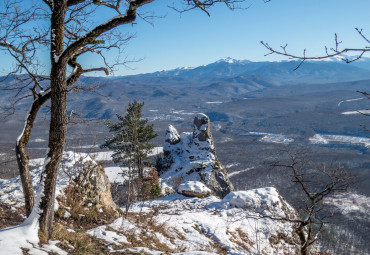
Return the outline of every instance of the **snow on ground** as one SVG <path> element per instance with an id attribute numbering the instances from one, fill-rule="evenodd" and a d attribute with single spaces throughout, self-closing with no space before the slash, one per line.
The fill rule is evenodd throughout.
<path id="1" fill-rule="evenodd" d="M 113 151 L 104 151 L 102 152 L 93 152 L 89 153 L 75 152 L 69 152 L 72 153 L 85 157 L 89 157 L 98 162 L 99 161 L 111 161 L 112 159 L 111 157 L 113 153 Z M 37 167 L 43 165 L 44 163 L 45 158 L 37 158 L 35 159 L 30 159 L 29 161 L 29 165 L 33 167 Z M 152 151 L 149 155 L 150 156 L 155 156 L 159 154 L 163 153 L 163 147 L 154 147 Z M 84 146 L 86 147 L 84 148 L 92 148 L 90 147 Z M 96 146 L 94 145 L 88 145 L 91 146 Z M 77 148 L 81 148 L 83 147 L 79 147 Z"/>
<path id="2" fill-rule="evenodd" d="M 155 156 L 159 154 L 163 153 L 163 147 L 154 147 L 152 151 L 149 155 L 150 156 Z"/>
<path id="3" fill-rule="evenodd" d="M 340 114 L 347 115 L 362 114 L 368 115 L 370 114 L 370 110 L 358 110 L 356 111 L 349 111 L 343 112 Z"/>
<path id="4" fill-rule="evenodd" d="M 203 254 L 219 254 L 214 245 L 216 243 L 230 254 L 275 254 L 284 251 L 294 253 L 296 246 L 289 244 L 283 240 L 295 240 L 292 236 L 292 224 L 288 222 L 275 220 L 261 216 L 288 217 L 295 217 L 295 211 L 291 206 L 282 200 L 275 188 L 262 188 L 253 190 L 232 192 L 222 200 L 213 196 L 201 199 L 197 198 L 189 198 L 176 194 L 155 200 L 136 203 L 130 208 L 131 212 L 147 214 L 155 224 L 164 227 L 167 233 L 156 233 L 145 224 L 141 226 L 135 221 L 119 218 L 107 226 L 102 226 L 89 230 L 88 233 L 113 244 L 121 243 L 128 244 L 127 237 L 134 234 L 137 239 L 153 234 L 153 238 L 173 250 L 177 254 L 202 254 L 201 251 L 207 252 Z M 161 254 L 154 249 L 146 249 L 147 254 Z M 142 248 L 137 246 L 136 251 Z"/>
<path id="5" fill-rule="evenodd" d="M 57 197 L 68 185 L 71 177 L 72 176 L 76 175 L 83 163 L 87 161 L 91 160 L 88 154 L 82 153 L 77 153 L 70 151 L 68 151 L 63 154 L 63 159 L 61 163 L 60 170 L 58 173 L 56 193 Z M 24 197 L 21 183 L 20 176 L 10 179 L 0 179 L 0 201 L 14 206 L 19 207 L 24 205 Z M 36 191 L 40 181 L 42 166 L 30 171 L 33 186 L 35 191 Z M 42 165 L 44 162 L 43 158 Z"/>
<path id="6" fill-rule="evenodd" d="M 332 206 L 337 207 L 342 214 L 348 216 L 352 216 L 350 215 L 356 216 L 353 214 L 361 214 L 361 219 L 366 219 L 370 221 L 370 197 L 350 192 L 345 192 L 347 193 L 339 193 L 324 200 L 324 203 L 328 204 Z"/>
<path id="7" fill-rule="evenodd" d="M 177 116 L 165 114 L 161 114 L 159 115 L 153 116 L 146 118 L 150 121 L 162 120 L 171 121 L 183 121 L 184 119 L 184 118 Z"/>
<path id="8" fill-rule="evenodd" d="M 96 144 L 94 145 L 82 145 L 70 147 L 67 148 L 72 149 L 80 149 L 78 150 L 83 149 L 90 149 L 99 148 L 100 146 Z"/>
<path id="9" fill-rule="evenodd" d="M 224 143 L 233 141 L 233 139 L 229 137 L 224 137 L 226 138 L 222 138 L 218 143 Z"/>
<path id="10" fill-rule="evenodd" d="M 184 112 L 184 110 L 173 110 L 171 111 L 173 114 L 186 115 L 193 115 L 197 112 Z"/>
<path id="11" fill-rule="evenodd" d="M 129 211 L 138 214 L 146 213 L 146 220 L 155 222 L 155 226 L 162 226 L 167 233 L 162 233 L 145 225 L 139 225 L 136 221 L 120 218 L 106 226 L 102 226 L 89 230 L 88 233 L 98 238 L 106 240 L 110 245 L 110 250 L 114 252 L 114 244 L 126 244 L 132 235 L 138 240 L 150 234 L 160 244 L 164 244 L 177 254 L 219 254 L 219 248 L 226 249 L 228 254 L 254 254 L 259 253 L 272 254 L 283 250 L 289 253 L 295 253 L 296 245 L 289 244 L 289 240 L 293 240 L 292 233 L 292 224 L 285 221 L 274 220 L 262 216 L 289 217 L 296 217 L 294 209 L 282 200 L 275 188 L 264 188 L 255 190 L 232 192 L 222 200 L 213 196 L 202 199 L 196 198 L 189 198 L 176 194 L 156 200 L 135 203 Z M 23 255 L 21 247 L 29 249 L 29 254 L 46 254 L 53 252 L 64 255 L 68 254 L 55 246 L 56 242 L 50 242 L 42 247 L 38 246 L 38 221 L 31 217 L 22 224 L 18 226 L 0 230 L 0 254 Z M 84 153 L 65 152 L 57 181 L 57 195 L 61 193 L 68 184 L 70 179 L 84 162 L 91 159 L 89 155 Z M 0 201 L 15 206 L 23 206 L 23 195 L 19 176 L 9 180 L 0 180 Z M 133 252 L 145 251 L 149 254 L 164 254 L 156 249 L 141 246 L 129 249 Z M 31 171 L 34 186 L 39 186 L 41 167 Z M 117 168 L 107 168 L 105 172 L 116 174 L 123 169 Z"/>
<path id="12" fill-rule="evenodd" d="M 41 142 L 48 142 L 46 140 L 39 138 L 35 138 L 37 139 L 32 140 L 32 142 L 40 143 Z"/>
<path id="13" fill-rule="evenodd" d="M 251 170 L 252 168 L 253 170 L 253 167 L 249 167 L 251 168 L 248 168 L 236 171 L 229 173 L 228 174 L 229 178 L 230 177 L 243 173 Z"/>
<path id="14" fill-rule="evenodd" d="M 38 220 L 30 216 L 25 222 L 20 225 L 3 229 L 0 229 L 0 254 L 7 255 L 24 255 L 24 254 L 22 249 L 28 249 L 26 254 L 37 255 L 46 255 L 51 254 L 68 255 L 68 253 L 60 249 L 55 245 L 60 241 L 49 241 L 48 243 L 41 246 L 39 245 L 38 230 Z"/>
<path id="15" fill-rule="evenodd" d="M 270 133 L 262 132 L 248 132 L 247 135 L 252 135 L 261 136 L 263 137 L 258 140 L 262 142 L 274 143 L 289 144 L 294 142 L 294 139 L 292 138 L 287 137 L 286 135 Z"/>
<path id="16" fill-rule="evenodd" d="M 112 183 L 123 183 L 128 180 L 128 168 L 126 167 L 105 167 L 104 169 L 105 173 L 108 177 L 109 181 Z"/>
<path id="17" fill-rule="evenodd" d="M 22 247 L 28 249 L 28 254 L 34 254 L 47 255 L 52 252 L 63 255 L 67 255 L 67 253 L 55 246 L 56 242 L 51 241 L 47 244 L 42 246 L 38 245 L 39 241 L 38 234 L 39 225 L 38 220 L 40 212 L 37 205 L 39 205 L 43 190 L 43 186 L 40 182 L 41 172 L 44 166 L 31 170 L 31 175 L 32 181 L 36 195 L 35 202 L 35 206 L 30 216 L 20 225 L 3 229 L 0 230 L 0 253 L 2 254 L 23 255 Z M 68 151 L 64 153 L 57 179 L 56 196 L 60 195 L 68 185 L 71 177 L 75 176 L 83 163 L 92 159 L 86 154 Z M 7 180 L 0 179 L 0 201 L 13 206 L 14 207 L 19 207 L 24 205 L 24 198 L 21 185 L 20 177 L 19 176 L 15 178 Z M 58 203 L 56 201 L 55 208 L 58 208 Z"/>
<path id="18" fill-rule="evenodd" d="M 37 158 L 35 159 L 30 159 L 29 162 L 29 166 L 31 167 L 35 167 L 42 166 L 45 160 L 45 158 Z"/>
<path id="19" fill-rule="evenodd" d="M 351 136 L 337 135 L 336 135 L 315 134 L 313 137 L 309 138 L 309 141 L 313 144 L 325 144 L 336 143 L 347 144 L 358 145 L 362 145 L 366 147 L 370 147 L 370 138 L 362 137 Z"/>
<path id="20" fill-rule="evenodd" d="M 357 98 L 340 101 L 338 104 L 338 107 L 342 106 L 340 105 L 343 104 L 345 102 L 350 102 L 355 101 L 362 100 L 365 98 L 363 97 L 359 98 Z"/>
<path id="21" fill-rule="evenodd" d="M 111 161 L 112 159 L 113 151 L 106 151 L 102 152 L 97 152 L 91 153 L 92 155 L 92 159 L 93 157 L 95 161 Z"/>
<path id="22" fill-rule="evenodd" d="M 224 102 L 220 101 L 208 101 L 210 102 L 206 102 L 206 104 L 221 104 Z"/>
<path id="23" fill-rule="evenodd" d="M 114 166 L 112 167 L 105 167 L 104 170 L 108 178 L 111 183 L 123 183 L 128 180 L 128 174 L 129 170 L 128 167 L 124 167 Z M 145 169 L 144 167 L 144 172 L 148 173 L 152 168 L 148 167 L 146 167 Z"/>
<path id="24" fill-rule="evenodd" d="M 211 194 L 211 191 L 204 183 L 196 181 L 190 181 L 183 183 L 178 186 L 177 191 L 180 193 L 189 192 L 194 192 L 204 194 Z"/>
<path id="25" fill-rule="evenodd" d="M 224 166 L 226 169 L 233 167 L 238 166 L 241 164 L 239 163 L 231 163 Z"/>

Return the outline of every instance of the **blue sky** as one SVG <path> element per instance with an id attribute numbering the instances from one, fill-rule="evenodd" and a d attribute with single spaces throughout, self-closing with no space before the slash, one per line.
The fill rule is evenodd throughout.
<path id="1" fill-rule="evenodd" d="M 166 18 L 154 20 L 154 26 L 139 21 L 134 28 L 136 36 L 127 48 L 127 53 L 129 57 L 145 58 L 140 63 L 130 64 L 135 70 L 123 70 L 115 74 L 152 72 L 158 70 L 175 68 L 181 66 L 197 66 L 212 62 L 224 57 L 230 57 L 238 59 L 247 59 L 255 61 L 272 61 L 282 59 L 276 56 L 263 57 L 268 51 L 260 44 L 261 40 L 277 47 L 288 42 L 290 51 L 300 54 L 305 47 L 312 55 L 324 53 L 324 45 L 333 45 L 335 32 L 342 38 L 344 46 L 359 47 L 365 47 L 365 43 L 357 34 L 354 28 L 359 27 L 370 33 L 370 20 L 368 14 L 370 10 L 370 0 L 273 0 L 268 3 L 258 0 L 249 1 L 250 9 L 231 11 L 221 5 L 211 10 L 211 18 L 199 11 L 186 12 L 181 15 L 165 7 L 169 1 L 160 0 L 156 3 L 146 6 L 148 10 L 156 10 L 155 14 L 159 15 L 166 14 Z"/>
<path id="2" fill-rule="evenodd" d="M 266 4 L 261 0 L 248 0 L 244 6 L 251 6 L 247 9 L 231 11 L 224 6 L 220 5 L 210 10 L 211 15 L 209 18 L 205 13 L 196 10 L 180 14 L 168 8 L 172 1 L 157 0 L 145 7 L 142 12 L 164 17 L 153 19 L 153 26 L 142 20 L 138 19 L 135 25 L 122 27 L 123 31 L 135 34 L 135 38 L 131 40 L 125 51 L 128 59 L 144 59 L 139 62 L 129 64 L 131 69 L 122 67 L 113 75 L 124 75 L 149 72 L 185 66 L 197 66 L 210 63 L 224 57 L 230 57 L 238 59 L 248 59 L 254 61 L 273 61 L 283 59 L 277 56 L 264 56 L 268 51 L 259 43 L 262 40 L 277 48 L 281 45 L 288 43 L 291 52 L 299 54 L 306 47 L 309 55 L 315 55 L 323 54 L 325 45 L 332 46 L 334 42 L 334 33 L 338 34 L 345 47 L 366 47 L 365 41 L 358 36 L 355 27 L 363 28 L 370 35 L 370 19 L 368 15 L 370 8 L 370 0 L 272 0 Z M 98 60 L 90 57 L 84 59 L 83 64 L 87 67 L 93 66 Z M 115 57 L 113 51 L 107 58 Z M 102 22 L 108 17 L 100 17 Z"/>

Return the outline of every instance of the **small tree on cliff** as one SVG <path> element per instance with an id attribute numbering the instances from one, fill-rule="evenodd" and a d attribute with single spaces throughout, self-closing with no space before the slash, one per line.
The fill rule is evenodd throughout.
<path id="1" fill-rule="evenodd" d="M 114 162 L 128 167 L 128 183 L 126 207 L 126 216 L 127 216 L 130 205 L 133 201 L 134 185 L 134 181 L 137 174 L 139 178 L 142 181 L 144 177 L 144 169 L 145 161 L 148 157 L 148 155 L 152 150 L 155 145 L 149 142 L 158 135 L 153 131 L 153 124 L 148 124 L 148 119 L 142 119 L 142 108 L 145 103 L 140 103 L 135 100 L 133 103 L 129 103 L 125 116 L 123 117 L 117 114 L 118 121 L 116 124 L 107 119 L 106 123 L 109 129 L 114 135 L 106 140 L 102 147 L 112 148 L 114 152 L 112 156 Z"/>
<path id="2" fill-rule="evenodd" d="M 126 114 L 124 117 L 117 114 L 118 123 L 114 123 L 108 119 L 106 122 L 110 132 L 115 134 L 111 137 L 106 139 L 105 143 L 102 147 L 112 148 L 114 152 L 112 156 L 114 162 L 123 164 L 123 165 L 128 167 L 138 174 L 139 178 L 144 178 L 144 169 L 145 161 L 155 145 L 149 142 L 158 135 L 153 131 L 153 124 L 148 124 L 148 119 L 142 119 L 142 108 L 145 104 L 134 101 L 133 103 L 129 103 Z"/>

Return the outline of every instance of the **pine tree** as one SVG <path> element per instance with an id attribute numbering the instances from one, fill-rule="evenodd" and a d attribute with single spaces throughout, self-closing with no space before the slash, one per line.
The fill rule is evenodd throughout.
<path id="1" fill-rule="evenodd" d="M 105 122 L 109 129 L 114 135 L 106 140 L 102 147 L 106 147 L 113 150 L 114 152 L 112 156 L 114 162 L 123 164 L 121 166 L 126 166 L 134 172 L 138 174 L 139 178 L 144 178 L 144 169 L 145 161 L 148 157 L 148 155 L 152 150 L 155 145 L 149 142 L 158 135 L 153 131 L 153 124 L 148 124 L 148 119 L 142 119 L 142 108 L 145 103 L 140 103 L 135 100 L 133 103 L 129 103 L 125 116 L 123 117 L 117 114 L 118 123 L 114 123 L 109 120 Z"/>

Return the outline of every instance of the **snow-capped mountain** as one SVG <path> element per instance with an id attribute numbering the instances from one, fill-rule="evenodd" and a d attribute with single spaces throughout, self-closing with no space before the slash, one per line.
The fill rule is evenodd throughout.
<path id="1" fill-rule="evenodd" d="M 152 73 L 140 74 L 133 77 L 174 77 L 206 79 L 229 78 L 239 76 L 257 75 L 267 79 L 272 79 L 276 81 L 282 81 L 291 83 L 295 82 L 306 83 L 345 81 L 357 80 L 370 78 L 368 70 L 370 67 L 370 60 L 366 58 L 361 61 L 348 64 L 341 59 L 332 59 L 329 61 L 305 61 L 299 69 L 295 70 L 300 63 L 298 60 L 290 61 L 268 62 L 270 61 L 255 62 L 247 60 L 238 60 L 228 57 L 206 65 L 195 67 L 181 67 L 170 70 L 165 70 Z"/>
<path id="2" fill-rule="evenodd" d="M 174 76 L 198 78 L 219 77 L 229 77 L 236 76 L 246 71 L 251 71 L 259 67 L 263 62 L 254 62 L 247 60 L 238 60 L 228 57 L 226 57 L 209 64 L 196 67 L 183 67 L 170 70 L 165 70 L 152 73 L 143 74 L 139 76 L 160 77 L 167 77 Z"/>

